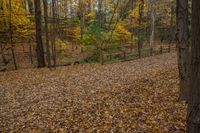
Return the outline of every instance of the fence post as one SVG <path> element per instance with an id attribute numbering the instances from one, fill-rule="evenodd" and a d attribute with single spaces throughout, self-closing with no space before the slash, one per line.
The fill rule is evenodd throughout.
<path id="1" fill-rule="evenodd" d="M 164 53 L 163 52 L 163 47 L 161 45 L 160 50 L 160 54 Z"/>
<path id="2" fill-rule="evenodd" d="M 124 56 L 124 60 L 126 60 L 126 53 L 127 52 L 123 51 Z"/>
<path id="3" fill-rule="evenodd" d="M 151 46 L 150 51 L 150 56 L 153 56 L 153 48 Z"/>
<path id="4" fill-rule="evenodd" d="M 171 51 L 171 46 L 169 44 L 168 49 L 168 53 L 172 52 Z"/>
<path id="5" fill-rule="evenodd" d="M 142 49 L 138 48 L 138 57 L 141 58 L 141 50 Z"/>

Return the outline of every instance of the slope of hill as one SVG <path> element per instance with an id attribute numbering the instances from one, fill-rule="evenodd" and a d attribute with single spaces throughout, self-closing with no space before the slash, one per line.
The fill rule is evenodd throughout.
<path id="1" fill-rule="evenodd" d="M 185 121 L 186 111 L 185 104 L 178 101 L 178 77 L 176 55 L 171 53 L 128 62 L 109 64 L 102 66 L 98 64 L 88 65 L 82 65 L 56 68 L 58 70 L 50 71 L 47 69 L 31 69 L 0 73 L 0 131 L 5 132 L 9 131 L 24 132 L 52 132 L 121 132 L 185 132 Z"/>

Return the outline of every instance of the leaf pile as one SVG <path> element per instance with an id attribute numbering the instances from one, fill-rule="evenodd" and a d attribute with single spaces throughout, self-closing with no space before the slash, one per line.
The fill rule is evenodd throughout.
<path id="1" fill-rule="evenodd" d="M 83 65 L 57 68 L 54 72 L 47 69 L 32 69 L 1 73 L 0 78 L 0 132 L 7 132 L 11 131 L 18 132 L 92 132 L 134 132 L 139 133 L 148 132 L 185 132 L 185 117 L 186 108 L 185 104 L 177 101 L 178 97 L 178 78 L 176 57 L 175 53 L 173 53 L 150 57 L 134 61 L 119 63 L 109 64 L 102 66 L 98 64 Z"/>

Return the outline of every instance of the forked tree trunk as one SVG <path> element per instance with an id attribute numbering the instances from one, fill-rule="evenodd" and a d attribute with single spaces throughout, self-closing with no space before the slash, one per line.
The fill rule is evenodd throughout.
<path id="1" fill-rule="evenodd" d="M 182 100 L 186 100 L 186 102 L 188 98 L 189 82 L 189 68 L 188 64 L 189 58 L 189 36 L 188 19 L 188 0 L 177 0 L 177 38 L 178 56 L 178 66 L 179 70 L 180 88 L 180 94 L 179 99 Z"/>
<path id="2" fill-rule="evenodd" d="M 192 41 L 191 54 L 191 64 L 190 91 L 188 109 L 187 125 L 187 129 L 188 133 L 200 133 L 200 38 L 199 40 L 200 34 L 200 14 L 200 1 L 198 0 L 192 0 L 193 4 L 192 11 L 192 31 L 191 35 Z"/>

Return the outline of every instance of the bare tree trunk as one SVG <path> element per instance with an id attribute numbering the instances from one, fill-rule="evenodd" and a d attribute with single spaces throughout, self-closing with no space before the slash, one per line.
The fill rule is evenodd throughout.
<path id="1" fill-rule="evenodd" d="M 32 0 L 27 0 L 28 4 L 29 13 L 32 15 L 34 14 L 34 9 L 33 5 Z"/>
<path id="2" fill-rule="evenodd" d="M 11 0 L 9 0 L 10 16 L 8 17 L 10 17 L 9 20 L 10 18 L 9 22 L 9 26 L 10 40 L 12 54 L 14 67 L 15 67 L 15 70 L 17 70 L 17 67 L 15 54 L 13 41 L 12 32 L 12 5 Z"/>
<path id="3" fill-rule="evenodd" d="M 100 28 L 100 33 L 102 30 L 102 25 L 103 27 L 102 22 L 102 0 L 98 0 L 98 21 Z M 100 51 L 99 56 L 100 54 L 100 61 L 103 66 L 104 61 L 103 54 L 103 41 L 100 39 L 98 43 L 99 43 Z"/>
<path id="4" fill-rule="evenodd" d="M 87 9 L 88 13 L 90 13 L 92 12 L 92 0 L 89 0 L 88 3 L 88 11 Z"/>
<path id="5" fill-rule="evenodd" d="M 83 32 L 85 27 L 85 14 L 84 5 L 82 4 L 84 4 L 82 0 L 79 0 L 79 6 L 80 14 L 79 12 L 80 18 L 80 25 L 81 33 L 80 31 L 81 35 L 81 40 L 83 36 Z"/>
<path id="6" fill-rule="evenodd" d="M 134 22 L 133 23 L 134 19 L 132 15 L 131 16 L 130 22 L 131 28 L 131 51 L 132 53 L 134 42 L 134 24 L 133 26 Z M 131 0 L 131 9 L 133 12 L 134 6 L 134 0 Z"/>
<path id="7" fill-rule="evenodd" d="M 35 15 L 36 31 L 36 37 L 37 45 L 36 49 L 37 55 L 38 65 L 39 69 L 41 67 L 45 67 L 45 64 L 44 53 L 42 39 L 42 29 L 41 14 L 41 5 L 40 0 L 34 0 L 35 4 Z"/>
<path id="8" fill-rule="evenodd" d="M 150 54 L 152 57 L 153 53 L 154 40 L 155 28 L 155 15 L 153 7 L 154 1 L 155 0 L 148 0 L 150 9 L 151 24 L 150 29 L 151 32 L 150 37 Z"/>
<path id="9" fill-rule="evenodd" d="M 33 64 L 33 60 L 32 51 L 32 47 L 31 40 L 29 40 L 29 53 L 31 64 Z"/>
<path id="10" fill-rule="evenodd" d="M 170 36 L 169 47 L 172 45 L 170 45 L 174 39 L 173 27 L 174 25 L 174 2 L 171 2 L 171 16 L 170 20 L 171 18 L 170 23 L 170 30 L 169 34 L 170 32 Z"/>
<path id="11" fill-rule="evenodd" d="M 53 29 L 52 34 L 53 32 L 53 36 L 52 40 L 53 40 L 52 44 L 52 48 L 53 60 L 53 65 L 55 69 L 56 67 L 56 63 L 57 65 L 56 60 L 56 46 L 55 41 L 56 43 L 55 39 L 56 37 L 55 36 L 56 22 L 56 1 L 54 0 L 52 0 L 52 7 L 53 21 Z"/>
<path id="12" fill-rule="evenodd" d="M 189 68 L 188 64 L 189 58 L 189 36 L 188 19 L 188 0 L 177 0 L 177 38 L 178 56 L 178 66 L 179 70 L 180 86 L 180 94 L 179 99 L 182 100 L 188 100 L 189 78 Z"/>
<path id="13" fill-rule="evenodd" d="M 191 68 L 190 87 L 190 91 L 188 106 L 187 125 L 187 132 L 190 133 L 199 133 L 200 131 L 200 90 L 200 38 L 199 40 L 200 32 L 200 15 L 199 17 L 200 11 L 200 1 L 198 0 L 192 0 L 193 4 L 192 11 L 192 30 L 191 37 L 192 41 L 191 52 Z"/>
<path id="14" fill-rule="evenodd" d="M 1 55 L 3 63 L 4 63 L 6 66 L 9 62 L 8 58 L 7 60 L 4 54 L 4 50 L 3 45 L 4 44 L 0 43 Z"/>
<path id="15" fill-rule="evenodd" d="M 141 56 L 142 42 L 142 20 L 143 16 L 144 4 L 144 0 L 141 0 L 141 2 L 139 6 L 139 18 L 138 22 L 139 20 L 138 34 L 138 55 L 140 59 Z"/>
<path id="16" fill-rule="evenodd" d="M 44 15 L 45 25 L 46 39 L 46 50 L 47 56 L 46 57 L 49 69 L 50 67 L 51 69 L 51 62 L 50 53 L 49 40 L 49 36 L 48 21 L 48 5 L 47 0 L 43 0 L 44 10 Z"/>

